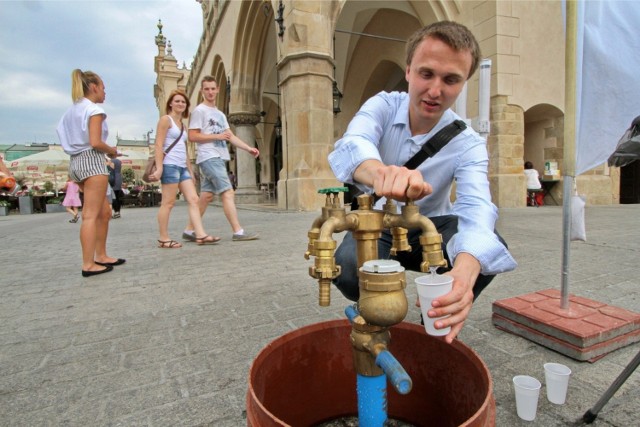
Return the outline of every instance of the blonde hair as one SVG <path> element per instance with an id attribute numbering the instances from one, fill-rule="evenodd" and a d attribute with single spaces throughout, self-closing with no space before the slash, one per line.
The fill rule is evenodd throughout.
<path id="1" fill-rule="evenodd" d="M 89 91 L 89 85 L 93 83 L 94 84 L 99 85 L 103 80 L 95 73 L 91 71 L 83 71 L 79 69 L 73 70 L 71 75 L 72 81 L 72 99 L 74 103 L 75 103 L 82 99 Z"/>

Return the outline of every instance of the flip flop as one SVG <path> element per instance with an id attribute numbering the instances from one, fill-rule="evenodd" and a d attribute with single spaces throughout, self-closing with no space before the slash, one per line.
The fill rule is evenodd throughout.
<path id="1" fill-rule="evenodd" d="M 199 245 L 216 244 L 219 240 L 220 242 L 220 237 L 216 237 L 208 235 L 201 237 L 197 237 L 195 238 L 195 242 Z"/>
<path id="2" fill-rule="evenodd" d="M 158 243 L 160 243 L 159 248 L 163 248 L 172 249 L 181 248 L 182 246 L 180 243 L 173 240 L 165 241 L 158 240 Z"/>

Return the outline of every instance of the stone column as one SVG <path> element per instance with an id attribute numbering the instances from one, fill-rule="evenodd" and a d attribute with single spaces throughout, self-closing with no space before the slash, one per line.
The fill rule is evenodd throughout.
<path id="1" fill-rule="evenodd" d="M 236 193 L 236 203 L 260 203 L 261 193 L 257 187 L 256 178 L 256 160 L 252 155 L 241 149 L 235 148 L 238 186 Z M 260 120 L 259 114 L 243 113 L 231 113 L 228 118 L 230 123 L 235 127 L 234 134 L 240 139 L 253 148 L 255 145 L 255 137 L 256 133 L 255 126 Z"/>
<path id="2" fill-rule="evenodd" d="M 524 113 L 521 107 L 507 104 L 507 96 L 494 96 L 491 100 L 491 131 L 487 141 L 489 156 L 489 176 L 493 203 L 499 207 L 524 207 L 526 203 L 526 180 L 523 173 L 524 139 Z"/>
<path id="3" fill-rule="evenodd" d="M 285 59 L 278 64 L 281 78 L 280 86 L 284 101 L 281 107 L 283 111 L 283 160 L 284 166 L 278 181 L 278 205 L 280 209 L 310 211 L 315 211 L 324 205 L 324 200 L 317 192 L 320 188 L 333 187 L 339 185 L 329 166 L 327 158 L 333 147 L 332 74 L 333 70 L 332 59 L 326 56 L 306 52 Z"/>
<path id="4" fill-rule="evenodd" d="M 339 15 L 340 2 L 316 1 L 284 1 L 284 31 L 279 43 L 281 57 L 278 61 L 278 68 L 283 126 L 283 167 L 278 180 L 278 205 L 280 209 L 310 211 L 315 211 L 324 205 L 324 198 L 317 193 L 319 189 L 339 185 L 329 166 L 327 156 L 332 151 L 334 142 L 333 133 L 334 122 L 332 96 L 334 68 L 332 33 L 334 26 L 332 19 Z"/>

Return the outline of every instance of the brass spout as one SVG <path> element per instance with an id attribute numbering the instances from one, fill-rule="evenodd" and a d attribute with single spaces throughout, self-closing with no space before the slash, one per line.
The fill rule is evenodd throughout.
<path id="1" fill-rule="evenodd" d="M 335 241 L 332 237 L 335 232 L 340 232 L 354 227 L 357 222 L 357 217 L 354 215 L 346 215 L 344 209 L 335 209 L 331 211 L 331 216 L 325 220 L 318 232 L 312 229 L 309 233 L 310 243 L 309 242 L 310 251 L 315 257 L 314 266 L 309 267 L 309 275 L 319 280 L 319 306 L 330 306 L 330 288 L 332 280 L 339 276 L 341 269 L 335 262 L 335 250 L 337 245 Z M 313 237 L 313 244 L 311 241 Z"/>
<path id="2" fill-rule="evenodd" d="M 309 267 L 309 276 L 316 278 L 319 282 L 319 306 L 330 306 L 330 289 L 331 281 L 337 277 L 340 273 L 340 266 L 336 265 L 334 256 L 336 245 L 335 240 L 323 241 L 315 241 L 316 256 L 314 265 Z"/>
<path id="3" fill-rule="evenodd" d="M 422 230 L 420 238 L 420 243 L 423 248 L 423 261 L 421 264 L 421 272 L 428 272 L 430 267 L 446 267 L 447 263 L 442 250 L 442 237 L 433 223 L 430 219 L 420 214 L 419 209 L 410 199 L 402 208 L 400 215 L 386 214 L 384 220 L 384 226 L 387 228 L 400 227 L 409 229 L 418 228 Z"/>
<path id="4" fill-rule="evenodd" d="M 408 230 L 403 227 L 391 227 L 392 241 L 392 245 L 390 249 L 390 256 L 396 256 L 398 252 L 406 251 L 410 251 L 411 247 L 408 242 Z"/>
<path id="5" fill-rule="evenodd" d="M 390 227 L 392 238 L 392 244 L 390 250 L 390 256 L 396 256 L 398 252 L 406 251 L 410 251 L 411 247 L 408 241 L 408 230 L 403 227 Z M 384 211 L 389 215 L 397 215 L 397 206 L 395 202 L 391 199 L 387 199 L 384 207 Z"/>
<path id="6" fill-rule="evenodd" d="M 325 206 L 322 208 L 321 215 L 315 219 L 309 232 L 308 233 L 308 248 L 304 255 L 307 260 L 312 256 L 316 256 L 315 248 L 314 245 L 320 234 L 320 228 L 327 219 L 332 216 L 339 216 L 345 214 L 345 209 L 340 204 L 338 193 L 334 193 L 326 192 Z"/>

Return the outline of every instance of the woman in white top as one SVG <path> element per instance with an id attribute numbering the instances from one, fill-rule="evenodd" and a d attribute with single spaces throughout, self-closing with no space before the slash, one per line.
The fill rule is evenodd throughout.
<path id="1" fill-rule="evenodd" d="M 171 249 L 183 247 L 180 243 L 169 238 L 168 227 L 170 212 L 174 206 L 178 189 L 183 193 L 188 204 L 188 213 L 195 230 L 195 242 L 200 245 L 217 243 L 221 238 L 208 235 L 204 230 L 198 205 L 198 197 L 192 177 L 193 173 L 191 164 L 188 160 L 186 142 L 188 136 L 181 119 L 188 117 L 190 103 L 185 93 L 179 90 L 175 90 L 169 94 L 165 109 L 167 114 L 161 117 L 157 125 L 155 153 L 157 170 L 149 177 L 154 180 L 160 180 L 162 187 L 162 199 L 157 218 L 159 227 L 158 247 Z M 165 156 L 165 153 L 177 139 L 177 142 Z"/>
<path id="2" fill-rule="evenodd" d="M 537 190 L 541 189 L 541 184 L 539 180 L 539 174 L 537 170 L 533 168 L 532 162 L 526 161 L 524 165 L 524 173 L 526 177 L 527 190 Z"/>
<path id="3" fill-rule="evenodd" d="M 108 130 L 105 119 L 106 115 L 103 109 L 97 105 L 105 101 L 105 86 L 101 78 L 93 72 L 77 69 L 72 72 L 72 95 L 73 105 L 69 108 L 60 121 L 56 130 L 64 151 L 70 155 L 69 177 L 77 183 L 84 194 L 84 202 L 82 212 L 82 223 L 80 229 L 80 238 L 82 249 L 82 276 L 87 277 L 112 271 L 114 266 L 124 264 L 126 260 L 107 256 L 106 245 L 110 215 L 110 207 L 106 197 L 108 182 L 108 174 L 104 159 L 105 154 L 113 158 L 121 154 L 117 149 L 106 144 Z"/>

